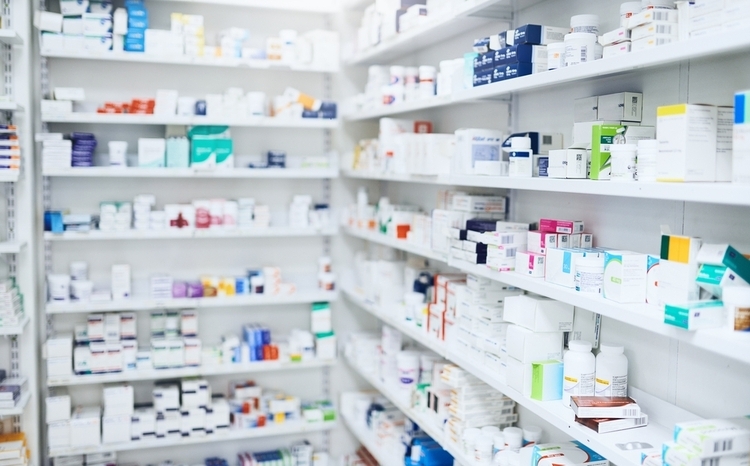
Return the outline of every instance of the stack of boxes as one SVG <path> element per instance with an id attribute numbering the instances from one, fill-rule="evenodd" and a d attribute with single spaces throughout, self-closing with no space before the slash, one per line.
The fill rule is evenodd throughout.
<path id="1" fill-rule="evenodd" d="M 201 341 L 197 338 L 198 330 L 198 320 L 196 311 L 191 310 L 181 311 L 171 311 L 156 311 L 151 313 L 151 345 L 150 358 L 152 368 L 156 369 L 175 368 L 200 365 L 202 352 Z M 139 361 L 139 369 L 143 366 L 147 366 L 147 361 Z"/>
<path id="2" fill-rule="evenodd" d="M 101 423 L 102 427 L 102 443 L 107 444 L 127 442 L 131 441 L 131 417 L 134 412 L 134 391 L 132 385 L 120 384 L 119 385 L 105 386 L 103 389 L 103 400 L 104 410 Z"/>
<path id="3" fill-rule="evenodd" d="M 205 48 L 205 42 L 204 19 L 203 15 L 193 15 L 177 13 L 171 13 L 171 33 L 174 38 L 175 44 L 175 48 L 177 48 L 177 43 L 182 42 L 182 49 L 185 55 L 195 57 L 200 57 L 204 56 Z"/>
<path id="4" fill-rule="evenodd" d="M 631 46 L 630 51 L 634 52 L 678 41 L 679 37 L 678 12 L 676 10 L 662 9 L 649 9 L 633 15 L 630 19 L 628 24 L 628 28 L 630 32 Z"/>
<path id="5" fill-rule="evenodd" d="M 127 32 L 124 38 L 123 50 L 126 52 L 145 52 L 146 48 L 146 30 L 149 25 L 149 21 L 148 12 L 142 0 L 128 0 L 124 3 L 127 15 Z"/>
<path id="6" fill-rule="evenodd" d="M 143 194 L 144 195 L 137 195 L 134 200 L 132 205 L 133 213 L 133 229 L 141 231 L 153 229 L 152 223 L 151 218 L 152 209 L 155 205 L 155 196 Z"/>
<path id="7" fill-rule="evenodd" d="M 548 67 L 547 51 L 546 46 L 552 43 L 562 42 L 565 34 L 570 31 L 566 28 L 559 28 L 539 25 L 527 24 L 513 30 L 505 31 L 489 37 L 475 40 L 472 53 L 464 54 L 467 67 L 470 59 L 473 66 L 473 87 L 541 72 L 547 71 Z"/>
<path id="8" fill-rule="evenodd" d="M 562 356 L 564 333 L 573 330 L 574 309 L 572 305 L 536 296 L 519 295 L 507 298 L 505 302 L 504 319 L 513 324 L 508 327 L 506 343 L 507 359 L 507 382 L 509 386 L 525 396 L 540 399 L 548 393 L 542 384 L 542 390 L 532 384 L 532 375 L 540 371 L 544 372 L 554 365 L 561 376 L 553 380 L 562 381 Z M 562 386 L 560 385 L 559 396 L 562 397 Z M 557 394 L 557 389 L 552 392 Z"/>
<path id="9" fill-rule="evenodd" d="M 122 313 L 90 314 L 87 319 L 87 323 L 82 325 L 76 325 L 75 332 L 75 346 L 73 350 L 73 372 L 78 375 L 117 372 L 136 369 L 137 344 L 136 323 L 136 315 L 132 312 Z"/>
<path id="10" fill-rule="evenodd" d="M 651 466 L 656 464 L 685 465 L 689 464 L 719 462 L 726 464 L 744 461 L 750 451 L 750 420 L 747 416 L 723 419 L 710 419 L 676 423 L 674 429 L 673 442 L 663 443 L 661 454 L 653 455 L 649 462 L 644 462 L 644 466 Z"/>
<path id="11" fill-rule="evenodd" d="M 44 168 L 51 169 L 68 168 L 72 166 L 72 140 L 63 139 L 63 133 L 50 133 L 45 135 L 45 138 L 42 142 L 42 163 Z"/>
<path id="12" fill-rule="evenodd" d="M 99 231 L 123 231 L 130 230 L 132 224 L 133 206 L 131 202 L 100 202 Z"/>
<path id="13" fill-rule="evenodd" d="M 66 389 L 54 388 L 50 390 L 46 399 L 45 410 L 46 416 L 48 445 L 51 449 L 58 448 L 62 448 L 70 446 L 71 399 Z"/>
<path id="14" fill-rule="evenodd" d="M 16 326 L 20 325 L 24 315 L 23 296 L 20 291 L 14 280 L 7 279 L 0 282 L 0 327 L 7 326 Z"/>
<path id="15" fill-rule="evenodd" d="M 309 195 L 295 195 L 289 209 L 289 226 L 292 228 L 307 228 L 309 224 L 310 211 L 312 203 L 312 197 Z"/>
<path id="16" fill-rule="evenodd" d="M 537 278 L 544 277 L 546 281 L 570 288 L 575 288 L 575 270 L 570 270 L 563 266 L 567 257 L 584 258 L 596 253 L 589 251 L 593 246 L 593 235 L 584 232 L 584 223 L 580 221 L 541 219 L 539 223 L 539 229 L 527 232 L 528 238 L 527 252 L 518 255 L 516 262 L 516 270 L 524 275 Z"/>
<path id="17" fill-rule="evenodd" d="M 87 50 L 97 52 L 111 50 L 113 45 L 113 32 L 112 3 L 107 1 L 84 1 L 64 0 L 60 2 L 61 12 L 63 16 L 62 23 L 62 32 L 63 48 L 68 51 Z"/>

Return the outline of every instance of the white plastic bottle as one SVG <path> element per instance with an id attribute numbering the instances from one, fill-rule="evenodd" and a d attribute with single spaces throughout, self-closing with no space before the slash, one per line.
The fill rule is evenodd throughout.
<path id="1" fill-rule="evenodd" d="M 596 358 L 596 396 L 611 396 L 624 397 L 628 395 L 628 360 L 624 353 L 624 348 L 620 346 L 601 345 L 600 352 Z"/>
<path id="2" fill-rule="evenodd" d="M 574 340 L 569 342 L 569 350 L 565 353 L 564 360 L 563 397 L 562 402 L 569 407 L 571 396 L 594 396 L 595 392 L 595 383 L 596 361 L 594 356 L 591 352 L 592 346 L 591 342 L 580 340 Z"/>

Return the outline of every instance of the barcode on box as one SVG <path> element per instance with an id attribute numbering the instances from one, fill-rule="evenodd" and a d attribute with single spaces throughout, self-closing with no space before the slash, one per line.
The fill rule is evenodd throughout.
<path id="1" fill-rule="evenodd" d="M 718 466 L 720 462 L 721 457 L 717 457 L 715 458 L 711 458 L 705 459 L 701 461 L 701 466 Z"/>
<path id="2" fill-rule="evenodd" d="M 638 410 L 634 409 L 625 409 L 624 412 L 626 417 L 633 417 L 638 416 L 639 413 Z"/>
<path id="3" fill-rule="evenodd" d="M 646 425 L 647 423 L 647 418 L 645 417 L 640 417 L 635 420 L 635 425 L 638 426 Z"/>
<path id="4" fill-rule="evenodd" d="M 732 450 L 733 446 L 733 441 L 732 439 L 728 439 L 726 440 L 718 441 L 714 443 L 714 452 L 720 452 Z"/>

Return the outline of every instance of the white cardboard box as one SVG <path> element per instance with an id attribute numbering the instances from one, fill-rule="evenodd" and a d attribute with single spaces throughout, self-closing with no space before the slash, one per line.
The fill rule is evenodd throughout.
<path id="1" fill-rule="evenodd" d="M 508 356 L 524 363 L 529 363 L 537 361 L 562 358 L 563 340 L 563 332 L 534 332 L 518 325 L 510 325 L 507 330 L 506 345 L 506 349 Z"/>
<path id="2" fill-rule="evenodd" d="M 505 320 L 519 325 L 535 332 L 563 332 L 572 330 L 574 310 L 573 306 L 565 303 L 545 298 L 522 295 L 505 298 L 504 316 Z"/>
<path id="3" fill-rule="evenodd" d="M 686 104 L 657 107 L 657 139 L 659 143 L 659 152 L 657 160 L 657 181 L 715 181 L 716 173 L 717 133 L 717 108 L 712 105 Z"/>

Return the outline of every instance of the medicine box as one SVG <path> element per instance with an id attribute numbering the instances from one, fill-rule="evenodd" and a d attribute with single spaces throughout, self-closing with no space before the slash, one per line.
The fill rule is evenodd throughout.
<path id="1" fill-rule="evenodd" d="M 703 244 L 700 249 L 696 259 L 698 263 L 720 266 L 724 266 L 732 270 L 746 282 L 750 282 L 750 261 L 735 248 L 727 244 Z"/>
<path id="2" fill-rule="evenodd" d="M 129 442 L 131 439 L 131 417 L 129 414 L 117 415 L 105 415 L 102 418 L 102 443 L 107 444 Z"/>
<path id="3" fill-rule="evenodd" d="M 722 301 L 710 300 L 712 301 L 698 301 L 677 305 L 666 304 L 664 315 L 664 323 L 688 330 L 694 330 L 720 327 L 724 324 L 725 320 L 724 316 L 725 312 Z"/>
<path id="4" fill-rule="evenodd" d="M 60 421 L 48 423 L 47 430 L 48 435 L 47 440 L 49 448 L 65 448 L 70 447 L 70 423 L 69 419 L 64 421 Z"/>
<path id="5" fill-rule="evenodd" d="M 642 118 L 643 95 L 640 93 L 623 92 L 619 93 L 604 95 L 598 97 L 598 120 L 615 120 L 633 122 L 641 122 Z"/>
<path id="6" fill-rule="evenodd" d="M 547 45 L 551 43 L 561 42 L 564 40 L 564 36 L 570 32 L 569 28 L 554 27 L 531 24 L 527 24 L 517 28 L 512 31 L 513 42 L 507 45 L 531 44 L 538 45 Z M 509 33 L 507 39 L 511 39 Z"/>
<path id="7" fill-rule="evenodd" d="M 545 274 L 545 255 L 531 252 L 518 252 L 516 258 L 516 264 L 515 271 L 520 274 L 536 278 L 543 278 Z"/>
<path id="8" fill-rule="evenodd" d="M 92 406 L 90 407 L 76 407 L 71 417 L 70 423 L 71 445 L 73 447 L 96 446 L 101 444 L 101 412 L 99 406 Z"/>
<path id="9" fill-rule="evenodd" d="M 674 429 L 674 440 L 677 444 L 686 446 L 691 448 L 703 458 L 740 454 L 747 454 L 750 450 L 750 416 L 725 419 L 711 419 L 676 423 Z M 721 449 L 717 451 L 716 445 L 720 445 Z"/>
<path id="10" fill-rule="evenodd" d="M 547 71 L 547 63 L 545 62 L 530 63 L 520 62 L 508 63 L 495 67 L 492 77 L 492 82 L 497 82 Z"/>
<path id="11" fill-rule="evenodd" d="M 646 301 L 647 285 L 647 255 L 628 251 L 605 251 L 604 258 L 603 297 L 607 299 L 621 303 L 642 303 Z"/>
<path id="12" fill-rule="evenodd" d="M 166 140 L 163 138 L 138 138 L 138 167 L 165 167 Z"/>
<path id="13" fill-rule="evenodd" d="M 494 52 L 494 64 L 496 66 L 522 62 L 523 63 L 547 63 L 547 51 L 546 46 L 525 44 L 521 44 L 502 48 Z"/>
<path id="14" fill-rule="evenodd" d="M 530 363 L 534 361 L 562 358 L 563 338 L 563 332 L 535 332 L 518 325 L 511 325 L 507 327 L 506 346 L 506 351 L 509 356 L 525 363 Z"/>
<path id="15" fill-rule="evenodd" d="M 732 181 L 732 163 L 733 147 L 732 143 L 734 116 L 734 107 L 722 106 L 717 108 L 717 151 L 716 170 L 715 181 Z"/>
<path id="16" fill-rule="evenodd" d="M 524 363 L 513 358 L 508 358 L 506 363 L 507 367 L 506 373 L 507 375 L 507 383 L 509 387 L 516 390 L 524 396 L 529 397 L 531 396 L 532 389 L 532 364 L 528 363 Z"/>
<path id="17" fill-rule="evenodd" d="M 707 264 L 701 264 L 698 273 L 696 280 L 698 286 L 717 298 L 721 299 L 723 294 L 722 289 L 728 286 L 750 286 L 750 285 L 740 277 L 732 270 L 724 266 L 720 266 Z"/>
<path id="18" fill-rule="evenodd" d="M 622 125 L 596 124 L 591 127 L 591 155 L 590 179 L 595 180 L 609 180 L 611 176 L 611 156 L 610 151 L 611 145 L 615 143 L 615 138 L 622 128 Z"/>
<path id="19" fill-rule="evenodd" d="M 558 248 L 549 249 L 546 256 L 546 262 L 545 281 L 569 288 L 575 288 L 575 265 L 577 260 L 581 258 L 601 258 L 603 264 L 603 253 L 594 250 L 579 248 L 562 248 L 558 246 Z M 558 236 L 558 244 L 562 241 Z"/>
<path id="20" fill-rule="evenodd" d="M 717 107 L 710 105 L 681 104 L 657 107 L 657 138 L 659 142 L 659 152 L 657 160 L 657 181 L 715 181 L 716 173 L 717 125 Z"/>
<path id="21" fill-rule="evenodd" d="M 659 465 L 664 464 L 671 466 L 699 466 L 709 461 L 715 462 L 722 466 L 746 466 L 750 461 L 747 454 L 736 454 L 724 456 L 717 458 L 708 458 L 704 460 L 698 452 L 689 446 L 670 443 L 664 443 L 662 446 L 662 451 L 659 457 Z"/>
<path id="22" fill-rule="evenodd" d="M 50 423 L 69 420 L 71 416 L 71 398 L 66 389 L 54 388 L 56 389 L 51 389 L 45 401 L 46 413 L 46 422 Z"/>
<path id="23" fill-rule="evenodd" d="M 523 295 L 506 297 L 504 308 L 504 317 L 506 321 L 519 325 L 535 332 L 564 332 L 572 330 L 574 310 L 573 306 L 562 302 L 539 297 L 534 297 Z"/>
<path id="24" fill-rule="evenodd" d="M 697 300 L 699 295 L 699 290 L 695 280 L 698 270 L 698 263 L 697 258 L 701 245 L 701 239 L 674 235 L 662 235 L 658 277 L 658 288 L 659 304 L 679 304 Z"/>
<path id="25" fill-rule="evenodd" d="M 603 47 L 603 58 L 605 59 L 609 58 L 623 55 L 627 54 L 631 52 L 631 43 L 628 39 L 628 41 L 621 42 L 616 44 L 610 45 Z"/>
<path id="26" fill-rule="evenodd" d="M 532 366 L 531 398 L 541 401 L 562 400 L 563 363 L 559 360 L 533 361 Z"/>

